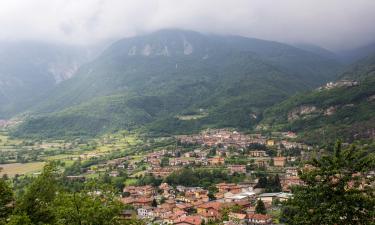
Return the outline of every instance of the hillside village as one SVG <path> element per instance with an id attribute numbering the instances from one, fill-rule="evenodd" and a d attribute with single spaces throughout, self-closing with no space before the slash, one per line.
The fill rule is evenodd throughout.
<path id="1" fill-rule="evenodd" d="M 132 178 L 139 179 L 152 177 L 152 181 L 145 185 L 139 185 L 135 184 L 127 185 L 122 189 L 121 202 L 132 207 L 122 213 L 125 219 L 135 217 L 159 224 L 192 224 L 196 225 L 213 221 L 225 221 L 225 224 L 274 224 L 280 209 L 280 203 L 292 197 L 291 186 L 304 184 L 298 177 L 299 162 L 311 150 L 311 146 L 292 141 L 297 136 L 290 132 L 278 134 L 275 138 L 268 138 L 259 134 L 246 134 L 228 129 L 208 130 L 195 135 L 183 135 L 175 137 L 176 143 L 174 148 L 151 151 L 142 156 L 135 155 L 111 160 L 97 166 L 101 169 L 89 170 L 79 176 L 68 176 L 69 179 L 85 179 L 87 174 L 104 173 L 111 177 L 119 177 L 124 171 Z M 239 178 L 233 182 L 209 182 L 201 186 L 195 186 L 182 174 L 199 171 L 219 171 L 232 177 Z M 170 177 L 181 175 L 186 181 L 186 185 L 181 185 Z M 256 209 L 260 199 L 264 205 L 266 209 L 260 214 Z M 270 184 L 272 178 L 278 181 L 270 189 L 267 184 L 267 177 Z"/>
<path id="2" fill-rule="evenodd" d="M 31 152 L 35 148 L 42 148 L 41 154 L 49 148 L 59 148 L 62 153 L 76 150 L 76 153 L 65 156 L 68 164 L 64 173 L 68 183 L 85 183 L 93 179 L 118 180 L 118 199 L 126 209 L 121 213 L 121 217 L 125 220 L 136 218 L 154 224 L 189 224 L 194 225 L 207 224 L 279 224 L 280 215 L 282 207 L 281 203 L 293 197 L 292 190 L 294 186 L 305 185 L 298 175 L 300 170 L 310 169 L 303 163 L 309 159 L 315 148 L 297 141 L 297 134 L 290 132 L 275 132 L 264 135 L 257 133 L 246 134 L 232 129 L 208 129 L 197 134 L 183 135 L 152 140 L 144 137 L 142 142 L 129 133 L 125 133 L 113 136 L 106 136 L 95 141 L 87 142 L 38 142 L 24 152 Z M 121 148 L 134 150 L 126 150 L 122 153 Z M 56 155 L 56 159 L 65 159 Z M 125 141 L 120 141 L 126 136 Z"/>

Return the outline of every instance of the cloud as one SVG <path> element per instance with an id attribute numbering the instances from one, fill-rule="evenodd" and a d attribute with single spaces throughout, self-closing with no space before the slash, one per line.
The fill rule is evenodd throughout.
<path id="1" fill-rule="evenodd" d="M 0 39 L 30 39 L 54 41 L 78 44 L 91 44 L 103 40 L 116 39 L 164 28 L 174 28 L 191 29 L 203 32 L 226 34 L 235 34 L 285 42 L 307 42 L 333 49 L 356 47 L 374 41 L 375 37 L 375 14 L 373 10 L 375 6 L 375 0 L 240 0 L 99 0 L 1 0 L 0 5 Z"/>

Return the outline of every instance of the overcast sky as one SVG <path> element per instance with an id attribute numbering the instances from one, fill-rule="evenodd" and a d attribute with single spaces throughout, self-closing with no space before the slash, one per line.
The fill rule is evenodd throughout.
<path id="1" fill-rule="evenodd" d="M 316 44 L 334 50 L 355 47 L 373 42 L 375 38 L 375 0 L 0 0 L 0 39 L 14 40 L 23 39 L 45 40 L 79 44 L 92 44 L 102 40 L 112 40 L 164 28 L 174 28 L 191 29 L 197 31 L 224 34 L 236 34 L 253 37 L 284 42 L 303 42 Z"/>

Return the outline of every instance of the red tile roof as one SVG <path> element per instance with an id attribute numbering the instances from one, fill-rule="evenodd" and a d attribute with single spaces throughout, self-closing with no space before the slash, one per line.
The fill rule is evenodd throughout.
<path id="1" fill-rule="evenodd" d="M 202 223 L 202 219 L 198 216 L 183 216 L 185 217 L 181 217 L 174 221 L 174 224 L 184 224 L 188 223 L 186 224 L 196 225 L 200 225 Z"/>

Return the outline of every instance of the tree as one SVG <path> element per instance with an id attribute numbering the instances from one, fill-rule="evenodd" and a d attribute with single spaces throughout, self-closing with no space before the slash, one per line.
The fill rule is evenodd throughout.
<path id="1" fill-rule="evenodd" d="M 258 180 L 257 185 L 256 183 L 255 188 L 265 188 L 267 185 L 268 181 L 266 176 L 261 176 Z"/>
<path id="2" fill-rule="evenodd" d="M 22 213 L 23 214 L 16 215 L 12 215 L 10 218 L 8 223 L 6 224 L 9 225 L 32 225 L 32 223 L 30 219 L 26 214 Z"/>
<path id="3" fill-rule="evenodd" d="M 375 179 L 367 174 L 375 168 L 375 157 L 373 152 L 371 153 L 358 149 L 353 145 L 343 151 L 339 141 L 335 147 L 334 153 L 329 155 L 322 156 L 319 160 L 315 159 L 311 160 L 309 169 L 304 169 L 299 175 L 306 185 L 293 188 L 294 197 L 288 200 L 282 212 L 282 222 L 293 225 L 300 224 L 373 224 L 375 217 L 375 204 L 374 189 L 371 183 Z"/>
<path id="4" fill-rule="evenodd" d="M 119 224 L 120 220 L 118 216 L 123 208 L 123 206 L 120 202 L 115 199 L 116 197 L 113 191 L 107 190 L 103 190 L 99 192 L 96 192 L 92 190 L 85 190 L 80 192 L 74 193 L 69 193 L 65 192 L 57 194 L 54 204 L 54 211 L 57 224 L 76 225 L 106 225 Z"/>
<path id="5" fill-rule="evenodd" d="M 8 185 L 4 179 L 0 179 L 0 224 L 3 224 L 6 220 L 12 211 L 13 193 L 11 189 Z"/>
<path id="6" fill-rule="evenodd" d="M 53 208 L 52 204 L 55 198 L 58 188 L 57 180 L 58 176 L 56 165 L 53 163 L 48 163 L 44 168 L 42 173 L 27 187 L 25 192 L 17 204 L 16 209 L 16 213 L 19 214 L 25 213 L 28 216 L 32 223 L 38 224 L 43 223 L 48 224 L 52 224 L 54 221 L 54 217 Z"/>
<path id="7" fill-rule="evenodd" d="M 153 199 L 152 204 L 153 207 L 157 207 L 158 204 L 157 203 L 156 199 Z"/>
<path id="8" fill-rule="evenodd" d="M 261 214 L 266 214 L 267 212 L 265 205 L 263 201 L 259 199 L 257 202 L 256 207 L 255 209 L 256 213 Z"/>
<path id="9" fill-rule="evenodd" d="M 160 166 L 163 167 L 170 165 L 169 164 L 169 158 L 167 157 L 163 157 L 161 160 Z"/>

